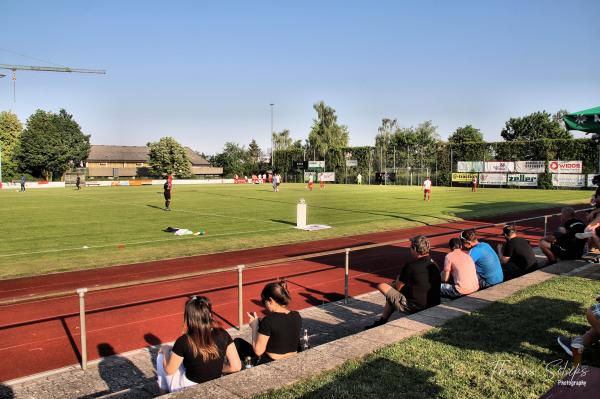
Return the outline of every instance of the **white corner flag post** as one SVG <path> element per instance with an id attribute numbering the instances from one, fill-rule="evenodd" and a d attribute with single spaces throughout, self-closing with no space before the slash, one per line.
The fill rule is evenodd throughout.
<path id="1" fill-rule="evenodd" d="M 300 229 L 304 229 L 306 226 L 306 220 L 307 212 L 306 203 L 304 199 L 300 199 L 300 200 L 297 205 L 297 225 L 296 227 Z"/>

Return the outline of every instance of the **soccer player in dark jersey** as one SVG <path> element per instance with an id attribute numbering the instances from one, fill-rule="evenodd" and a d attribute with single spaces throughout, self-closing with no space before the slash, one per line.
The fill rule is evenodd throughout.
<path id="1" fill-rule="evenodd" d="M 164 190 L 165 208 L 166 211 L 171 211 L 170 205 L 171 201 L 171 198 L 172 180 L 170 179 L 168 177 L 163 186 Z"/>

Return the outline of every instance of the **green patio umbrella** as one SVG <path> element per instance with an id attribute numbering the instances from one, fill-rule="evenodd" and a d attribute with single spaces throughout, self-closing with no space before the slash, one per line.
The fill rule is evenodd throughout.
<path id="1" fill-rule="evenodd" d="M 575 130 L 582 131 L 588 133 L 596 133 L 600 134 L 600 106 L 581 111 L 568 114 L 563 117 L 567 130 Z"/>

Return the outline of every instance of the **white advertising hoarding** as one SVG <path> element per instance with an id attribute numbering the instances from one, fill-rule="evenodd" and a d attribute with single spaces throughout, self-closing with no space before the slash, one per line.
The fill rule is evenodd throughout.
<path id="1" fill-rule="evenodd" d="M 550 173 L 582 173 L 582 161 L 561 161 L 555 160 L 557 161 L 548 161 L 548 169 Z"/>
<path id="2" fill-rule="evenodd" d="M 357 167 L 358 165 L 358 164 L 357 160 L 347 159 L 346 162 L 346 166 L 349 167 Z"/>
<path id="3" fill-rule="evenodd" d="M 457 164 L 457 172 L 482 172 L 484 171 L 484 167 L 483 162 L 479 161 L 458 161 Z"/>
<path id="4" fill-rule="evenodd" d="M 507 184 L 510 186 L 518 186 L 537 187 L 538 183 L 538 174 L 526 174 L 520 173 L 522 174 L 508 174 L 507 179 Z"/>
<path id="5" fill-rule="evenodd" d="M 544 173 L 545 171 L 546 161 L 515 161 L 515 172 L 520 173 Z"/>
<path id="6" fill-rule="evenodd" d="M 588 174 L 587 177 L 587 187 L 598 187 L 597 185 L 593 184 L 592 179 L 597 175 L 595 174 Z"/>
<path id="7" fill-rule="evenodd" d="M 484 168 L 485 172 L 497 173 L 506 172 L 514 172 L 514 166 L 515 168 L 514 162 L 510 161 L 490 161 L 484 163 Z"/>
<path id="8" fill-rule="evenodd" d="M 573 187 L 580 188 L 585 187 L 586 180 L 585 175 L 581 174 L 569 174 L 557 173 L 552 175 L 552 182 L 553 186 L 558 187 Z"/>
<path id="9" fill-rule="evenodd" d="M 507 183 L 507 175 L 502 173 L 483 173 L 479 174 L 479 184 L 482 185 L 506 185 Z"/>
<path id="10" fill-rule="evenodd" d="M 321 168 L 325 168 L 325 161 L 308 161 L 308 168 L 312 169 Z"/>
<path id="11" fill-rule="evenodd" d="M 65 188 L 65 182 L 25 182 L 26 189 L 61 188 Z M 1 189 L 20 189 L 20 182 L 5 182 L 0 184 Z"/>
<path id="12" fill-rule="evenodd" d="M 335 172 L 322 172 L 323 180 L 327 182 L 334 182 L 335 180 Z M 317 180 L 319 180 L 319 175 L 317 175 Z"/>

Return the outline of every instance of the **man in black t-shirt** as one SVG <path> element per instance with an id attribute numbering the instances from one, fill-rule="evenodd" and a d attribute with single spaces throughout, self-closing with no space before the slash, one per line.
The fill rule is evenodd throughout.
<path id="1" fill-rule="evenodd" d="M 165 209 L 166 211 L 170 211 L 171 210 L 170 206 L 171 200 L 171 193 L 172 185 L 171 180 L 167 178 L 163 186 L 164 192 L 165 205 Z"/>
<path id="2" fill-rule="evenodd" d="M 386 323 L 394 310 L 407 314 L 416 312 L 440 304 L 440 288 L 441 280 L 440 271 L 437 265 L 429 256 L 430 244 L 427 238 L 423 236 L 418 236 L 411 239 L 411 246 L 410 250 L 412 260 L 404 266 L 401 273 L 392 284 L 379 283 L 376 288 L 385 296 L 386 301 L 381 318 L 364 329 L 372 328 Z"/>
<path id="3" fill-rule="evenodd" d="M 570 207 L 566 207 L 561 210 L 561 221 L 563 224 L 556 233 L 543 238 L 540 242 L 540 248 L 548 259 L 550 263 L 555 263 L 557 259 L 566 260 L 579 259 L 583 255 L 586 239 L 577 239 L 576 234 L 584 232 L 585 224 L 581 221 L 575 218 L 575 210 Z"/>
<path id="4" fill-rule="evenodd" d="M 537 260 L 533 251 L 528 241 L 523 238 L 517 236 L 515 227 L 507 224 L 503 229 L 503 235 L 506 240 L 506 244 L 498 244 L 497 249 L 498 254 L 502 267 L 505 281 L 522 275 L 528 273 L 537 269 Z"/>

